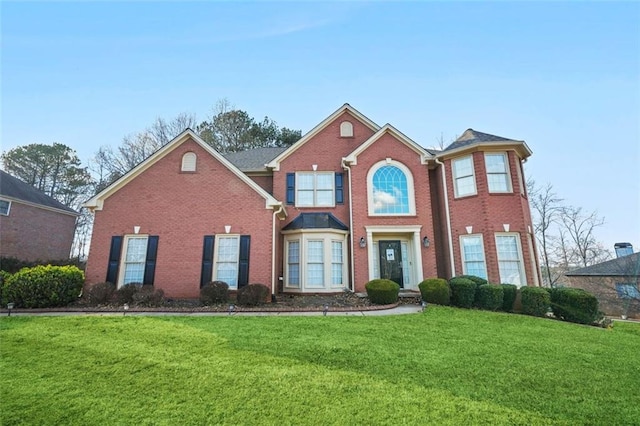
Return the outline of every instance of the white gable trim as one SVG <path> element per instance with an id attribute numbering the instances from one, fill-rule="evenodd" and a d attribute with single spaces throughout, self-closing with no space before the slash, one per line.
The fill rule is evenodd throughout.
<path id="1" fill-rule="evenodd" d="M 196 134 L 191 129 L 187 129 L 171 141 L 159 149 L 120 178 L 92 198 L 85 202 L 83 206 L 93 210 L 102 210 L 105 199 L 111 196 L 164 157 L 189 139 L 191 139 L 203 148 L 207 152 L 249 186 L 259 195 L 265 199 L 265 209 L 279 209 L 283 203 L 277 200 L 236 167 L 217 151 L 205 142 Z"/>
<path id="2" fill-rule="evenodd" d="M 438 152 L 437 157 L 440 159 L 445 159 L 459 155 L 463 153 L 479 151 L 513 151 L 517 153 L 519 157 L 525 159 L 532 155 L 532 152 L 528 145 L 523 141 L 514 140 L 512 141 L 480 142 L 475 143 L 450 150 L 442 151 Z"/>
<path id="3" fill-rule="evenodd" d="M 275 158 L 270 162 L 266 164 L 266 167 L 278 171 L 280 170 L 280 163 L 292 154 L 299 148 L 325 128 L 336 119 L 345 112 L 349 112 L 355 118 L 375 132 L 379 130 L 380 126 L 375 123 L 362 114 L 347 103 L 346 103 L 321 122 L 290 147 Z"/>
<path id="4" fill-rule="evenodd" d="M 359 146 L 351 153 L 342 160 L 353 165 L 357 165 L 357 156 L 366 150 L 375 142 L 381 138 L 384 134 L 388 133 L 418 154 L 421 160 L 421 164 L 427 164 L 429 160 L 436 158 L 425 149 L 409 138 L 390 124 L 386 124 L 381 128 L 365 142 Z"/>

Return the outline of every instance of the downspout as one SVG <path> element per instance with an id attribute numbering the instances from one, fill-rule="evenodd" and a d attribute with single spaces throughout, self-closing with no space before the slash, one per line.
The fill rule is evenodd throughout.
<path id="1" fill-rule="evenodd" d="M 276 291 L 275 293 L 276 283 L 276 261 L 276 217 L 285 210 L 282 204 L 280 204 L 278 210 L 274 210 L 272 221 L 272 272 L 271 295 L 271 301 L 274 302 L 276 301 Z"/>
<path id="2" fill-rule="evenodd" d="M 447 226 L 449 247 L 450 263 L 452 277 L 456 276 L 455 267 L 455 262 L 454 258 L 453 245 L 451 225 L 450 212 L 448 198 L 447 183 L 446 179 L 445 164 L 437 158 L 435 158 L 435 162 L 441 166 L 443 186 L 444 190 L 445 209 Z"/>
<path id="3" fill-rule="evenodd" d="M 352 192 L 352 187 L 351 170 L 350 166 L 347 166 L 344 157 L 342 160 L 342 165 L 343 169 L 347 170 L 349 185 L 349 223 L 350 255 L 350 267 L 351 283 L 349 288 L 353 293 L 355 290 L 355 262 L 353 232 L 353 217 Z"/>

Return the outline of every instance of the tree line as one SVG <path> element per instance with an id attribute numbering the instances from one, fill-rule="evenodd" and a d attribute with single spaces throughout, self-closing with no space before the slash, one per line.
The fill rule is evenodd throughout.
<path id="1" fill-rule="evenodd" d="M 81 213 L 76 224 L 76 230 L 72 252 L 74 256 L 85 258 L 88 249 L 87 245 L 92 227 L 93 215 L 82 207 L 83 202 L 109 185 L 188 128 L 192 129 L 208 144 L 221 153 L 237 152 L 260 147 L 287 147 L 301 138 L 301 131 L 279 126 L 274 120 L 266 116 L 260 121 L 234 106 L 225 98 L 216 103 L 210 116 L 199 122 L 194 114 L 182 113 L 171 119 L 158 118 L 144 130 L 124 136 L 119 146 L 101 146 L 85 166 L 71 147 L 57 142 L 52 144 L 32 143 L 3 152 L 0 158 L 3 171 L 31 185 L 67 206 Z"/>

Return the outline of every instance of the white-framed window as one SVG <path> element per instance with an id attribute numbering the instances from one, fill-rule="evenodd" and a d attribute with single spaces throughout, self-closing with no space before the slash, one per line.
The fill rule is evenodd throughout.
<path id="1" fill-rule="evenodd" d="M 509 175 L 508 159 L 506 153 L 485 153 L 485 164 L 487 177 L 488 191 L 492 193 L 503 193 L 512 192 L 510 174 Z"/>
<path id="2" fill-rule="evenodd" d="M 197 161 L 197 157 L 195 153 L 191 152 L 188 152 L 184 154 L 182 158 L 181 171 L 186 172 L 195 172 L 196 170 Z"/>
<path id="3" fill-rule="evenodd" d="M 11 201 L 5 200 L 0 199 L 0 215 L 7 216 L 10 214 Z"/>
<path id="4" fill-rule="evenodd" d="M 148 239 L 148 235 L 125 235 L 124 248 L 122 255 L 120 278 L 117 282 L 122 286 L 132 283 L 143 283 L 144 277 Z"/>
<path id="5" fill-rule="evenodd" d="M 296 239 L 297 240 L 291 240 L 286 242 L 287 252 L 287 282 L 290 287 L 300 288 L 300 240 Z"/>
<path id="6" fill-rule="evenodd" d="M 487 275 L 483 239 L 481 234 L 474 234 L 470 235 L 464 235 L 460 236 L 461 257 L 462 257 L 463 273 L 467 275 L 472 275 L 487 279 Z"/>
<path id="7" fill-rule="evenodd" d="M 239 262 L 240 242 L 240 235 L 223 235 L 221 236 L 216 236 L 215 245 L 214 262 L 214 266 L 213 270 L 214 274 L 213 280 L 223 281 L 228 284 L 230 289 L 237 289 L 238 283 Z"/>
<path id="8" fill-rule="evenodd" d="M 353 137 L 353 126 L 351 122 L 347 121 L 343 121 L 340 125 L 340 136 L 343 137 Z"/>
<path id="9" fill-rule="evenodd" d="M 452 166 L 454 185 L 454 194 L 456 198 L 465 196 L 474 195 L 477 193 L 476 186 L 474 168 L 473 157 L 471 155 L 464 157 L 452 160 Z"/>
<path id="10" fill-rule="evenodd" d="M 403 164 L 389 159 L 374 164 L 369 171 L 367 178 L 369 215 L 390 216 L 415 215 L 415 207 L 414 186 L 412 172 Z"/>
<path id="11" fill-rule="evenodd" d="M 298 207 L 313 207 L 326 206 L 331 207 L 335 205 L 334 190 L 335 176 L 335 172 L 296 172 L 296 200 L 295 205 Z"/>
<path id="12" fill-rule="evenodd" d="M 515 284 L 519 287 L 526 285 L 526 278 L 523 266 L 523 258 L 519 233 L 496 233 L 495 236 L 499 271 L 501 283 Z"/>
<path id="13" fill-rule="evenodd" d="M 303 232 L 285 236 L 285 247 L 284 284 L 285 290 L 296 291 L 310 291 L 314 292 L 333 291 L 346 287 L 347 282 L 347 269 L 344 262 L 346 250 L 346 233 L 320 232 Z"/>

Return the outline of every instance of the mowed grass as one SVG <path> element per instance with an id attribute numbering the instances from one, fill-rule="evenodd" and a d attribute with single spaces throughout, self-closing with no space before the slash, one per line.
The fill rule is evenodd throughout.
<path id="1" fill-rule="evenodd" d="M 0 425 L 27 424 L 101 425 L 218 424 L 456 424 L 595 424 L 623 425 L 640 423 L 640 324 L 617 323 L 609 330 L 516 315 L 430 306 L 425 314 L 372 317 L 351 316 L 283 317 L 146 317 L 139 316 L 69 317 L 3 317 L 0 321 Z"/>

